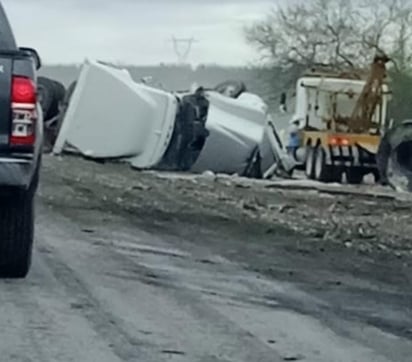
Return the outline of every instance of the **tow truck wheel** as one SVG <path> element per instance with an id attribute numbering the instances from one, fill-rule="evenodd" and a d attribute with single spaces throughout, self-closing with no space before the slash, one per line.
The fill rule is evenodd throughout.
<path id="1" fill-rule="evenodd" d="M 315 158 L 314 165 L 314 176 L 317 181 L 324 182 L 331 182 L 333 178 L 333 168 L 330 166 L 326 164 L 326 154 L 325 150 L 321 147 L 320 147 L 316 149 L 314 160 Z"/>
<path id="2" fill-rule="evenodd" d="M 342 183 L 343 171 L 342 169 L 337 167 L 333 167 L 332 169 L 330 182 L 341 183 Z"/>
<path id="3" fill-rule="evenodd" d="M 351 168 L 347 170 L 346 171 L 346 178 L 348 183 L 350 184 L 357 185 L 362 183 L 363 182 L 364 174 L 362 170 L 355 168 Z"/>
<path id="4" fill-rule="evenodd" d="M 305 174 L 308 179 L 312 179 L 313 180 L 315 176 L 315 156 L 316 150 L 314 147 L 308 146 L 306 159 L 305 168 Z"/>

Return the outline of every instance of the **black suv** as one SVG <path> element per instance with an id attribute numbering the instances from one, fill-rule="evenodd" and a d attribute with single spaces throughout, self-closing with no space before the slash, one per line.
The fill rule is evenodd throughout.
<path id="1" fill-rule="evenodd" d="M 30 270 L 34 231 L 34 196 L 38 186 L 43 137 L 43 116 L 37 100 L 37 79 L 36 72 L 41 66 L 39 56 L 34 49 L 17 47 L 15 39 L 3 8 L 0 3 L 0 277 L 13 278 L 25 278 Z"/>

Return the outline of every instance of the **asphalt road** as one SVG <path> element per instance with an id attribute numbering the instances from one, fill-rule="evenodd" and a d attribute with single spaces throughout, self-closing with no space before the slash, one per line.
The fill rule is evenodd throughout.
<path id="1" fill-rule="evenodd" d="M 0 360 L 25 362 L 96 361 L 183 361 L 222 362 L 281 361 L 342 362 L 385 361 L 404 362 L 411 361 L 412 335 L 410 292 L 378 284 L 371 278 L 344 277 L 329 267 L 327 274 L 328 283 L 317 284 L 301 278 L 286 280 L 258 269 L 270 258 L 275 268 L 294 270 L 294 259 L 299 264 L 299 257 L 271 254 L 264 248 L 244 249 L 245 240 L 219 229 L 219 238 L 213 237 L 214 224 L 190 233 L 174 221 L 161 227 L 146 227 L 143 220 L 135 222 L 136 216 L 107 207 L 91 195 L 84 197 L 73 182 L 63 182 L 46 170 L 37 204 L 37 233 L 33 269 L 28 279 L 23 281 L 0 281 Z M 312 267 L 305 272 L 321 282 L 325 277 L 325 269 Z M 344 280 L 344 286 L 331 281 Z"/>

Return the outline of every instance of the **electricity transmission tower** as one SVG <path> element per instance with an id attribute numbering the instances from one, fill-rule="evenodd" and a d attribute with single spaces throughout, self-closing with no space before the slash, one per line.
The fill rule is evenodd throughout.
<path id="1" fill-rule="evenodd" d="M 176 55 L 178 59 L 179 64 L 186 64 L 190 54 L 192 50 L 193 45 L 196 41 L 193 37 L 191 38 L 177 38 L 173 36 L 172 39 L 173 47 Z"/>

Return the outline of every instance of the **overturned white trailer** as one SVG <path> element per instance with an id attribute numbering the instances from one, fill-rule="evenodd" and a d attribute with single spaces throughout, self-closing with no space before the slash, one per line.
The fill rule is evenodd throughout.
<path id="1" fill-rule="evenodd" d="M 287 171 L 292 170 L 294 165 L 285 152 L 268 114 L 268 107 L 258 96 L 243 91 L 236 99 L 213 91 L 197 94 L 174 94 L 135 82 L 127 71 L 93 61 L 88 60 L 84 64 L 64 117 L 53 150 L 57 155 L 67 147 L 75 149 L 84 156 L 96 159 L 124 159 L 136 168 L 143 169 L 154 168 L 174 170 L 189 170 L 196 172 L 211 171 L 255 177 L 259 177 L 275 163 L 281 166 Z"/>
<path id="2" fill-rule="evenodd" d="M 67 110 L 54 147 L 54 153 L 61 153 L 67 144 L 77 149 L 81 154 L 93 158 L 127 158 L 137 167 L 152 167 L 160 161 L 170 141 L 174 125 L 174 121 L 178 106 L 176 98 L 171 94 L 134 82 L 127 71 L 121 70 L 94 62 L 86 61 L 83 66 Z"/>

